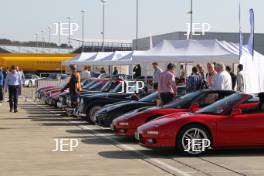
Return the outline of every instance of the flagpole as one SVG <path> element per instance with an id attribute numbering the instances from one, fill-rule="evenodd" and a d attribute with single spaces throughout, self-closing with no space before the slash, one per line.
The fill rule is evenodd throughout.
<path id="1" fill-rule="evenodd" d="M 240 43 L 239 48 L 239 60 L 240 60 L 242 55 L 243 49 L 243 36 L 241 24 L 241 1 L 239 0 L 239 45 Z"/>

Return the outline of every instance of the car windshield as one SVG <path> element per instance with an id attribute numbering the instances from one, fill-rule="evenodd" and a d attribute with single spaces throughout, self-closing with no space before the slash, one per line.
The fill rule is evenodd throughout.
<path id="1" fill-rule="evenodd" d="M 181 97 L 180 97 L 177 99 L 173 101 L 168 104 L 163 106 L 163 108 L 179 108 L 177 109 L 184 108 L 189 108 L 189 107 L 194 99 L 195 99 L 203 93 L 200 91 L 195 91 L 197 92 L 190 93 Z"/>
<path id="2" fill-rule="evenodd" d="M 225 98 L 214 103 L 196 112 L 196 113 L 201 114 L 207 114 L 220 115 L 225 113 L 235 105 L 240 99 L 244 97 L 243 94 L 235 93 L 237 94 L 234 94 Z"/>
<path id="3" fill-rule="evenodd" d="M 81 83 L 82 87 L 90 82 L 90 80 L 82 80 Z"/>
<path id="4" fill-rule="evenodd" d="M 159 96 L 158 92 L 155 92 L 139 100 L 141 102 L 154 102 Z"/>
<path id="5" fill-rule="evenodd" d="M 102 88 L 106 83 L 107 82 L 98 81 L 100 82 L 95 83 L 93 86 L 89 87 L 89 90 L 97 90 Z"/>
<path id="6" fill-rule="evenodd" d="M 122 84 L 118 84 L 115 88 L 110 90 L 109 92 L 112 93 L 118 93 L 122 91 Z"/>
<path id="7" fill-rule="evenodd" d="M 104 91 L 110 91 L 116 88 L 116 85 L 117 87 L 119 83 L 115 81 L 108 81 L 103 87 L 101 90 Z"/>
<path id="8" fill-rule="evenodd" d="M 83 85 L 83 89 L 87 89 L 92 86 L 92 85 L 96 83 L 96 80 L 91 80 L 93 81 L 88 82 Z"/>

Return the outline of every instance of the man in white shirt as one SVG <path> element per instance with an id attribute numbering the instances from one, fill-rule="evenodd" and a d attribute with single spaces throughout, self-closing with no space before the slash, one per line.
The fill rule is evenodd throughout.
<path id="1" fill-rule="evenodd" d="M 84 66 L 84 69 L 81 73 L 81 80 L 83 80 L 91 78 L 91 74 L 89 70 L 88 66 Z"/>
<path id="2" fill-rule="evenodd" d="M 232 80 L 230 75 L 225 69 L 225 68 L 224 64 L 216 64 L 215 69 L 217 73 L 216 77 L 213 84 L 212 85 L 212 89 L 219 90 L 232 90 Z"/>
<path id="3" fill-rule="evenodd" d="M 237 91 L 244 92 L 245 92 L 245 83 L 244 79 L 245 79 L 244 77 L 243 66 L 244 65 L 240 64 L 238 66 L 237 82 Z"/>
<path id="4" fill-rule="evenodd" d="M 17 71 L 15 66 L 11 66 L 11 70 L 7 75 L 5 79 L 5 83 L 4 88 L 5 92 L 9 91 L 9 100 L 10 112 L 12 112 L 14 110 L 15 113 L 19 111 L 17 111 L 18 97 L 19 93 L 19 89 L 22 85 L 22 81 L 21 76 Z"/>
<path id="5" fill-rule="evenodd" d="M 162 70 L 159 66 L 157 62 L 156 62 L 152 63 L 152 65 L 154 70 L 153 77 L 153 89 L 156 90 L 158 89 L 158 84 L 160 76 L 160 75 L 162 72 Z"/>

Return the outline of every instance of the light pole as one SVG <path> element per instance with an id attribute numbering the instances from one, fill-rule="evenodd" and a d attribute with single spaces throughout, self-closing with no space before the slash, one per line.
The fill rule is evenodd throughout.
<path id="1" fill-rule="evenodd" d="M 106 0 L 101 0 L 102 6 L 102 51 L 104 51 L 105 36 L 105 6 Z"/>
<path id="2" fill-rule="evenodd" d="M 71 44 L 71 17 L 67 17 L 68 21 L 69 34 L 68 39 L 68 45 L 70 48 Z"/>
<path id="3" fill-rule="evenodd" d="M 44 51 L 45 45 L 45 41 L 44 30 L 41 30 L 42 43 L 43 53 Z"/>
<path id="4" fill-rule="evenodd" d="M 52 42 L 51 41 L 51 28 L 52 27 L 48 26 L 48 43 Z"/>
<path id="5" fill-rule="evenodd" d="M 82 53 L 84 49 L 84 45 L 85 31 L 85 13 L 86 11 L 85 10 L 81 10 L 82 18 Z"/>
<path id="6" fill-rule="evenodd" d="M 35 34 L 35 38 L 36 44 L 35 42 L 36 47 L 35 45 L 36 49 L 36 53 L 38 53 L 38 33 Z"/>
<path id="7" fill-rule="evenodd" d="M 189 39 L 192 39 L 193 30 L 192 32 L 193 26 L 193 0 L 190 0 L 190 13 L 189 11 L 190 15 L 190 32 Z"/>
<path id="8" fill-rule="evenodd" d="M 49 51 L 50 53 L 51 41 L 51 28 L 52 27 L 48 26 L 48 45 Z"/>
<path id="9" fill-rule="evenodd" d="M 139 30 L 139 0 L 136 0 L 136 40 L 135 47 L 136 51 L 138 48 L 138 44 Z"/>
<path id="10" fill-rule="evenodd" d="M 60 48 L 61 42 L 61 23 L 59 20 L 58 25 L 58 48 Z"/>

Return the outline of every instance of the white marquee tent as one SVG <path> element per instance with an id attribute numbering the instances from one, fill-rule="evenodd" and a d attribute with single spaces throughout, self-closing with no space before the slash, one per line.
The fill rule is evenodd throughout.
<path id="1" fill-rule="evenodd" d="M 113 58 L 114 52 L 98 52 L 95 58 L 87 60 L 86 60 L 79 62 L 79 64 L 84 65 L 102 65 L 104 62 L 105 61 L 111 60 Z"/>
<path id="2" fill-rule="evenodd" d="M 81 63 L 91 60 L 94 60 L 96 58 L 97 54 L 98 53 L 92 52 L 94 53 L 86 53 L 84 52 L 79 55 L 69 60 L 63 62 L 62 64 L 66 66 L 70 66 L 68 65 L 74 64 L 81 65 Z"/>
<path id="3" fill-rule="evenodd" d="M 102 60 L 96 60 L 88 62 L 87 62 L 88 64 L 99 65 L 127 65 L 131 63 L 132 59 L 133 52 L 131 51 L 115 51 L 114 53 L 106 57 L 101 59 Z"/>
<path id="4" fill-rule="evenodd" d="M 199 62 L 218 61 L 232 63 L 239 63 L 239 58 L 237 53 L 229 47 L 229 43 L 223 41 L 213 40 L 164 40 L 151 49 L 147 51 L 140 51 L 136 52 L 133 56 L 133 63 L 150 63 L 155 61 L 160 62 Z"/>
<path id="5" fill-rule="evenodd" d="M 246 92 L 251 93 L 264 92 L 264 68 L 264 56 L 259 53 L 255 51 L 254 59 L 250 54 L 245 46 L 243 49 L 243 55 L 239 60 L 239 45 L 223 41 L 213 40 L 164 40 L 151 49 L 146 51 L 122 52 L 123 51 L 111 52 L 100 52 L 92 56 L 87 53 L 82 54 L 78 57 L 64 63 L 73 63 L 80 65 L 84 65 L 88 64 L 93 65 L 128 65 L 137 64 L 148 65 L 155 61 L 161 63 L 175 62 L 188 63 L 199 63 L 218 62 L 227 64 L 240 63 L 244 65 L 244 70 L 246 77 Z M 88 58 L 84 59 L 86 54 Z"/>

